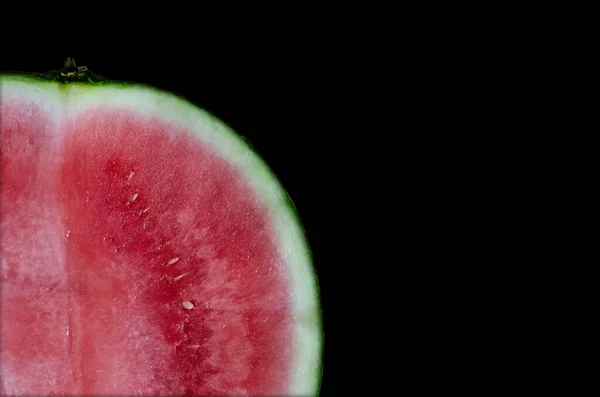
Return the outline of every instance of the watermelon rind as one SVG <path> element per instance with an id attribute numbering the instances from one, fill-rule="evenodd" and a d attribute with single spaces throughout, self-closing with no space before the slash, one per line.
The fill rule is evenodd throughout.
<path id="1" fill-rule="evenodd" d="M 295 335 L 297 348 L 294 359 L 290 395 L 303 396 L 319 396 L 323 369 L 324 337 L 319 285 L 307 236 L 296 207 L 274 172 L 250 143 L 219 118 L 180 95 L 140 83 L 105 80 L 93 82 L 61 82 L 44 79 L 34 74 L 0 73 L 0 100 L 15 98 L 24 98 L 38 103 L 45 108 L 49 108 L 58 121 L 63 112 L 80 112 L 98 105 L 123 106 L 145 115 L 157 116 L 191 131 L 200 139 L 208 143 L 239 171 L 244 179 L 253 189 L 271 216 L 278 240 L 278 247 L 287 265 L 287 271 L 292 291 L 293 313 L 296 323 Z"/>

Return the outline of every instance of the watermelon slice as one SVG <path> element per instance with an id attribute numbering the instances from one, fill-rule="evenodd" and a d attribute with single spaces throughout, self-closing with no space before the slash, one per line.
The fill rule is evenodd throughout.
<path id="1" fill-rule="evenodd" d="M 63 70 L 42 75 L 3 74 L 0 78 L 0 127 L 1 313 L 0 391 L 2 395 L 204 395 L 208 396 L 319 395 L 322 366 L 322 331 L 317 279 L 313 271 L 310 250 L 294 206 L 270 169 L 239 135 L 210 114 L 176 95 L 143 85 L 107 81 L 82 68 L 67 64 Z"/>

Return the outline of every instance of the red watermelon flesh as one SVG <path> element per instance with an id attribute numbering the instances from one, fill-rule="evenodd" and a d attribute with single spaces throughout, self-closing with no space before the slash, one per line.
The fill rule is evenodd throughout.
<path id="1" fill-rule="evenodd" d="M 293 285 L 288 264 L 269 208 L 233 162 L 176 119 L 137 110 L 135 106 L 101 103 L 78 110 L 60 111 L 42 100 L 16 96 L 1 100 L 1 261 L 1 394 L 20 395 L 291 395 L 297 382 L 299 351 Z"/>

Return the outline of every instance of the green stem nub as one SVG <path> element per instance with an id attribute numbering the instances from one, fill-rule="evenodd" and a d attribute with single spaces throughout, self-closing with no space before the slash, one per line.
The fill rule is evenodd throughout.
<path id="1" fill-rule="evenodd" d="M 39 75 L 46 80 L 58 81 L 64 83 L 78 82 L 93 83 L 101 82 L 107 79 L 92 72 L 85 66 L 77 66 L 74 59 L 70 57 L 65 59 L 63 68 L 58 70 L 53 70 Z"/>

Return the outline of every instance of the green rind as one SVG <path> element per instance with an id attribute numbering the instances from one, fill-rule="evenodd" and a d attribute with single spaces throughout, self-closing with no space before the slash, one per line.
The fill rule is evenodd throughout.
<path id="1" fill-rule="evenodd" d="M 76 87 L 93 89 L 102 87 L 110 89 L 143 90 L 180 102 L 180 105 L 193 108 L 218 126 L 220 130 L 229 133 L 229 137 L 245 147 L 248 152 L 255 156 L 256 161 L 253 173 L 264 173 L 269 181 L 282 196 L 283 202 L 288 212 L 295 220 L 295 224 L 301 234 L 305 250 L 302 254 L 306 256 L 307 262 L 312 271 L 312 289 L 315 301 L 315 309 L 312 315 L 300 318 L 304 324 L 311 324 L 315 331 L 318 331 L 319 340 L 315 341 L 318 345 L 318 362 L 313 363 L 317 366 L 313 370 L 312 384 L 309 388 L 312 395 L 317 397 L 320 393 L 323 371 L 324 337 L 322 304 L 318 278 L 314 264 L 314 257 L 308 241 L 308 237 L 297 208 L 275 173 L 260 154 L 247 139 L 211 113 L 177 93 L 169 92 L 149 85 L 127 81 L 116 81 L 108 80 L 93 82 L 76 82 L 62 83 L 44 79 L 34 74 L 10 72 L 12 73 L 0 73 L 0 101 L 3 95 L 2 88 L 6 83 L 20 83 L 48 86 L 54 86 L 58 89 L 66 90 Z"/>

